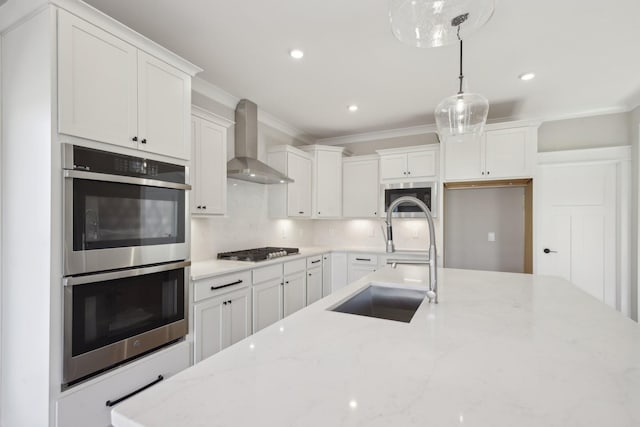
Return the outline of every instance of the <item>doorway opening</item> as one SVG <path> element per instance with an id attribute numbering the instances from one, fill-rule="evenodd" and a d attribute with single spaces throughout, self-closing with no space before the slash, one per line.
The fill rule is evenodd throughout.
<path id="1" fill-rule="evenodd" d="M 505 180 L 444 183 L 444 267 L 453 268 L 526 273 L 533 273 L 533 179 Z"/>

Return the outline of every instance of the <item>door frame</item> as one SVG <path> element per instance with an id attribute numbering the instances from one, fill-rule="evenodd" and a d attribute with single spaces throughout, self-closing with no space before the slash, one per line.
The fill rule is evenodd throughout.
<path id="1" fill-rule="evenodd" d="M 613 147 L 607 147 L 537 153 L 536 176 L 541 168 L 596 164 L 600 165 L 613 164 L 616 168 L 616 187 L 617 191 L 616 204 L 616 247 L 618 255 L 616 261 L 616 304 L 618 309 L 627 316 L 631 314 L 631 240 L 630 236 L 631 228 L 631 146 L 617 146 Z M 540 230 L 539 226 L 541 218 L 539 216 L 540 198 L 539 187 L 534 193 L 534 248 L 537 248 L 537 242 Z M 534 274 L 538 272 L 537 251 L 534 251 Z"/>

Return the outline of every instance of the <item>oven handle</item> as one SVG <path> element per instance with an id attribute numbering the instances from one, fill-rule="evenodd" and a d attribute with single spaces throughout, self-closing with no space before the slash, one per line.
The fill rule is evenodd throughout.
<path id="1" fill-rule="evenodd" d="M 69 277 L 63 278 L 63 286 L 72 286 L 106 281 L 138 276 L 183 268 L 191 265 L 191 261 L 182 261 L 184 262 L 179 262 L 154 266 L 105 273 L 99 274 L 94 274 L 83 276 Z"/>
<path id="2" fill-rule="evenodd" d="M 98 173 L 74 170 L 64 170 L 64 178 L 74 178 L 98 181 L 112 182 L 145 186 L 157 187 L 184 190 L 191 190 L 191 185 L 150 179 L 116 175 Z"/>

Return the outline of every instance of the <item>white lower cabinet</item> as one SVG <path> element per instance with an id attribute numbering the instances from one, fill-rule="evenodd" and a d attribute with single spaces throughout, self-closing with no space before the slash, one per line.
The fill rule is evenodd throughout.
<path id="1" fill-rule="evenodd" d="M 63 393 L 62 397 L 56 402 L 56 427 L 62 427 L 91 426 L 106 427 L 111 425 L 110 412 L 118 400 L 154 382 L 159 382 L 187 368 L 190 364 L 190 343 L 185 341 L 135 361 L 111 372 L 103 375 L 93 382 L 79 385 Z"/>
<path id="2" fill-rule="evenodd" d="M 376 255 L 361 253 L 350 253 L 348 263 L 348 284 L 352 283 L 378 269 L 378 260 Z"/>
<path id="3" fill-rule="evenodd" d="M 307 273 L 307 305 L 311 304 L 319 300 L 323 297 L 323 289 L 322 282 L 323 274 L 322 267 L 318 266 L 308 270 Z"/>
<path id="4" fill-rule="evenodd" d="M 251 334 L 251 323 L 250 318 L 251 312 L 249 287 L 233 292 L 226 293 L 194 305 L 194 362 L 196 363 L 243 339 Z"/>
<path id="5" fill-rule="evenodd" d="M 283 284 L 281 276 L 259 284 L 254 284 L 252 293 L 253 299 L 253 331 L 254 333 L 276 322 L 282 318 L 283 290 Z"/>
<path id="6" fill-rule="evenodd" d="M 331 254 L 327 253 L 322 255 L 322 296 L 324 297 L 328 295 L 332 292 L 332 271 Z"/>
<path id="7" fill-rule="evenodd" d="M 334 292 L 339 289 L 345 287 L 348 283 L 348 258 L 346 252 L 335 252 L 331 254 L 331 292 Z"/>
<path id="8" fill-rule="evenodd" d="M 323 297 L 323 255 L 317 255 L 307 258 L 307 272 L 306 283 L 307 293 L 306 304 L 308 305 L 319 300 Z"/>
<path id="9" fill-rule="evenodd" d="M 301 259 L 283 263 L 284 282 L 283 291 L 283 318 L 305 307 L 307 303 L 306 286 L 306 268 L 307 264 L 305 259 Z"/>
<path id="10" fill-rule="evenodd" d="M 284 290 L 283 295 L 284 299 L 283 308 L 284 311 L 283 318 L 290 315 L 306 306 L 306 282 L 305 271 L 295 273 L 284 277 Z"/>

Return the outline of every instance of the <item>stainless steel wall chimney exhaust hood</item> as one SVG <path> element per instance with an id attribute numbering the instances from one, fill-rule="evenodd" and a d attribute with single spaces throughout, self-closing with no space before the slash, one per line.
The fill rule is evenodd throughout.
<path id="1" fill-rule="evenodd" d="M 227 162 L 227 176 L 230 178 L 264 184 L 281 184 L 293 182 L 293 180 L 271 167 L 257 160 L 258 148 L 258 134 L 257 105 L 249 100 L 243 99 L 238 102 L 235 112 L 235 157 Z"/>

